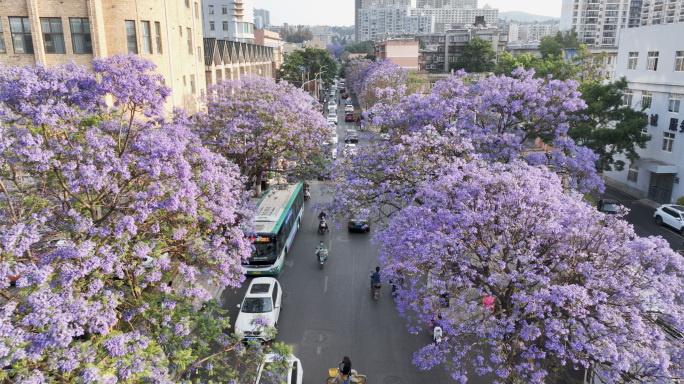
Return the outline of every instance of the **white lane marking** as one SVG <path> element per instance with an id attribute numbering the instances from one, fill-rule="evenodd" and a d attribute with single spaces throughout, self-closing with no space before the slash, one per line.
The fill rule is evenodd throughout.
<path id="1" fill-rule="evenodd" d="M 328 292 L 327 291 L 328 281 L 328 277 L 326 274 L 324 282 L 324 293 Z"/>
<path id="2" fill-rule="evenodd" d="M 317 355 L 320 355 L 321 353 L 321 346 L 318 346 L 317 349 Z"/>

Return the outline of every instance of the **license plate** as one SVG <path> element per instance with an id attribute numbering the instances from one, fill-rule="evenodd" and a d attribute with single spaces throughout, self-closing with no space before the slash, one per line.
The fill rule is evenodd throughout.
<path id="1" fill-rule="evenodd" d="M 261 274 L 261 271 L 254 271 L 251 273 L 256 274 Z"/>
<path id="2" fill-rule="evenodd" d="M 248 341 L 252 341 L 256 339 L 257 338 L 252 337 L 248 337 L 247 340 Z"/>

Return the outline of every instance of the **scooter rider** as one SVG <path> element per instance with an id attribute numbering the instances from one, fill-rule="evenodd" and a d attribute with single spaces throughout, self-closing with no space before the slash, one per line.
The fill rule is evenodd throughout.
<path id="1" fill-rule="evenodd" d="M 371 274 L 371 290 L 376 284 L 380 284 L 380 277 L 379 270 L 380 272 L 380 267 L 376 267 L 376 271 L 375 272 Z"/>
<path id="2" fill-rule="evenodd" d="M 326 214 L 323 210 L 319 213 L 318 217 L 319 221 L 321 221 L 325 219 L 326 219 Z"/>
<path id="3" fill-rule="evenodd" d="M 323 252 L 326 254 L 327 254 L 327 248 L 324 244 L 323 241 L 319 241 L 321 242 L 317 245 L 315 255 L 316 253 L 316 259 L 318 260 L 320 253 Z"/>

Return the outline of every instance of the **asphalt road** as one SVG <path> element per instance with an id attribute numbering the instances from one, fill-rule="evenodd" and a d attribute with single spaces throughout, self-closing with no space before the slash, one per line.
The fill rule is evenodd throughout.
<path id="1" fill-rule="evenodd" d="M 629 213 L 626 215 L 625 219 L 634 226 L 635 233 L 639 236 L 645 237 L 650 236 L 661 236 L 668 241 L 671 247 L 676 250 L 683 248 L 684 238 L 674 230 L 668 227 L 656 225 L 653 218 L 653 214 L 658 204 L 651 201 L 639 198 L 611 187 L 607 187 L 602 197 L 616 200 L 622 205 L 629 209 Z"/>
<path id="2" fill-rule="evenodd" d="M 349 233 L 346 228 L 338 229 L 332 223 L 330 232 L 323 235 L 317 235 L 317 213 L 309 210 L 316 201 L 330 201 L 333 196 L 321 192 L 324 181 L 310 181 L 312 200 L 306 201 L 302 225 L 287 256 L 283 270 L 278 278 L 283 290 L 283 304 L 276 340 L 292 346 L 294 355 L 302 361 L 304 384 L 323 384 L 328 376 L 328 368 L 337 367 L 343 356 L 349 356 L 354 369 L 367 376 L 367 384 L 451 383 L 455 382 L 444 369 L 438 367 L 428 371 L 422 371 L 412 364 L 413 353 L 432 341 L 427 330 L 417 336 L 408 333 L 405 320 L 399 316 L 387 284 L 383 284 L 378 302 L 373 300 L 370 293 L 370 273 L 377 265 L 377 248 L 369 242 L 372 233 Z M 233 322 L 237 314 L 237 304 L 241 302 L 249 282 L 249 278 L 239 290 L 225 290 L 221 299 Z M 316 245 L 322 239 L 329 250 L 329 257 L 322 271 L 314 255 Z M 347 127 L 355 127 L 354 123 L 344 123 L 344 109 L 342 105 L 338 109 L 339 120 L 338 129 L 340 145 L 344 146 L 344 134 Z M 365 132 L 359 132 L 360 138 L 358 145 L 363 145 Z M 492 380 L 479 381 L 474 377 L 472 383 L 486 383 Z"/>

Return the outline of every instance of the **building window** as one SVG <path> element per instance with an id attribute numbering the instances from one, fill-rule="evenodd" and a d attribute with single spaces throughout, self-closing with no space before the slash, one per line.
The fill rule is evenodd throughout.
<path id="1" fill-rule="evenodd" d="M 681 94 L 671 93 L 669 94 L 668 111 L 671 112 L 678 113 L 680 108 Z"/>
<path id="2" fill-rule="evenodd" d="M 163 52 L 162 46 L 161 29 L 160 22 L 155 22 L 155 32 L 156 50 L 158 54 L 162 54 Z"/>
<path id="3" fill-rule="evenodd" d="M 635 165 L 633 163 L 629 165 L 627 180 L 628 181 L 636 183 L 638 178 L 638 174 L 639 168 Z"/>
<path id="4" fill-rule="evenodd" d="M 15 54 L 33 54 L 34 50 L 32 40 L 30 26 L 30 22 L 28 17 L 9 17 L 10 28 L 12 37 L 12 42 Z"/>
<path id="5" fill-rule="evenodd" d="M 186 76 L 183 76 L 183 82 L 184 86 L 187 86 L 186 81 Z"/>
<path id="6" fill-rule="evenodd" d="M 136 54 L 138 53 L 137 44 L 137 39 L 135 25 L 135 21 L 131 20 L 127 20 L 125 21 L 128 52 Z"/>
<path id="7" fill-rule="evenodd" d="M 663 148 L 662 146 L 663 151 L 669 152 L 671 153 L 672 152 L 675 135 L 674 133 L 666 132 L 664 132 L 663 135 Z"/>
<path id="8" fill-rule="evenodd" d="M 190 6 L 190 2 L 189 0 L 185 0 L 185 5 L 188 9 Z"/>
<path id="9" fill-rule="evenodd" d="M 191 28 L 187 28 L 187 36 L 188 52 L 191 56 L 193 54 L 192 37 L 192 35 Z"/>
<path id="10" fill-rule="evenodd" d="M 215 29 L 215 27 L 214 22 L 209 22 L 209 27 L 210 31 L 214 31 Z"/>
<path id="11" fill-rule="evenodd" d="M 194 14 L 196 19 L 199 19 L 199 7 L 197 2 L 195 2 L 194 5 Z"/>
<path id="12" fill-rule="evenodd" d="M 179 33 L 180 37 L 184 36 L 182 34 L 182 26 L 179 26 Z"/>
<path id="13" fill-rule="evenodd" d="M 190 75 L 190 83 L 191 91 L 194 95 L 196 91 L 195 84 L 195 75 Z"/>
<path id="14" fill-rule="evenodd" d="M 626 106 L 631 107 L 632 103 L 633 95 L 633 93 L 631 89 L 625 89 L 623 95 L 623 105 Z"/>
<path id="15" fill-rule="evenodd" d="M 89 19 L 85 18 L 69 18 L 73 53 L 76 54 L 93 54 L 91 36 L 89 25 Z"/>
<path id="16" fill-rule="evenodd" d="M 225 6 L 222 6 L 222 13 L 223 15 L 227 15 L 228 11 L 227 13 L 228 9 L 227 6 L 223 5 Z"/>
<path id="17" fill-rule="evenodd" d="M 213 15 L 214 13 L 214 9 L 213 5 L 209 5 L 208 8 L 208 14 Z"/>
<path id="18" fill-rule="evenodd" d="M 0 53 L 6 53 L 6 46 L 5 44 L 3 30 L 2 25 L 2 21 L 0 18 Z"/>
<path id="19" fill-rule="evenodd" d="M 652 101 L 652 92 L 650 91 L 642 91 L 642 97 L 641 104 L 642 102 L 642 107 L 647 109 L 651 107 Z"/>
<path id="20" fill-rule="evenodd" d="M 141 29 L 142 49 L 142 53 L 148 54 L 152 54 L 152 45 L 151 38 L 150 21 L 141 21 Z"/>
<path id="21" fill-rule="evenodd" d="M 66 54 L 61 18 L 40 18 L 43 35 L 44 43 L 46 53 Z"/>
<path id="22" fill-rule="evenodd" d="M 228 31 L 228 23 L 229 22 L 225 21 L 223 23 L 223 29 L 224 31 Z"/>
<path id="23" fill-rule="evenodd" d="M 656 71 L 657 69 L 658 60 L 659 52 L 648 52 L 648 61 L 647 70 L 652 71 Z"/>
<path id="24" fill-rule="evenodd" d="M 628 65 L 628 69 L 631 70 L 636 70 L 637 68 L 638 56 L 638 52 L 629 52 Z"/>
<path id="25" fill-rule="evenodd" d="M 201 63 L 202 59 L 202 54 L 201 47 L 197 47 L 197 61 Z"/>
<path id="26" fill-rule="evenodd" d="M 675 64 L 675 71 L 684 71 L 684 51 L 676 51 Z"/>

